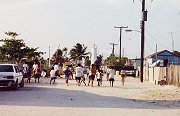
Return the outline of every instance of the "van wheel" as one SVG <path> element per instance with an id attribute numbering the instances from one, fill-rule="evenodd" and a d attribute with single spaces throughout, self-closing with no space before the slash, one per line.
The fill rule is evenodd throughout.
<path id="1" fill-rule="evenodd" d="M 15 83 L 13 85 L 13 90 L 18 90 L 18 78 Z"/>
<path id="2" fill-rule="evenodd" d="M 24 87 L 24 79 L 22 77 L 22 80 L 20 84 L 19 83 L 20 87 Z"/>

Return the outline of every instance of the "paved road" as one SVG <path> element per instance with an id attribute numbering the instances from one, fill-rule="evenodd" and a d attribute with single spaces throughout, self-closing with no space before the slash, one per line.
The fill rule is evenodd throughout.
<path id="1" fill-rule="evenodd" d="M 145 116 L 180 116 L 180 101 L 179 88 L 174 87 L 170 86 L 166 87 L 156 86 L 148 82 L 140 83 L 139 79 L 135 79 L 128 77 L 126 80 L 125 86 L 121 86 L 120 79 L 121 78 L 117 77 L 113 88 L 109 86 L 109 82 L 104 80 L 102 86 L 98 87 L 96 82 L 94 83 L 94 87 L 90 87 L 82 85 L 77 87 L 74 80 L 70 80 L 70 85 L 66 86 L 64 83 L 64 79 L 57 79 L 56 85 L 49 85 L 49 80 L 43 80 L 39 83 L 34 83 L 26 84 L 24 88 L 21 88 L 17 91 L 13 91 L 6 88 L 0 88 L 0 112 L 1 116 L 9 116 L 13 115 L 22 116 L 75 116 Z M 160 93 L 166 91 L 166 97 Z M 156 93 L 157 89 L 160 94 L 160 95 Z M 159 96 L 153 96 L 157 94 Z"/>

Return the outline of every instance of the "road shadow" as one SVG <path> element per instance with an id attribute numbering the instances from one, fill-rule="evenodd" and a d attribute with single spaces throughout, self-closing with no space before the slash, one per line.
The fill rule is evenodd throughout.
<path id="1" fill-rule="evenodd" d="M 98 108 L 122 108 L 141 109 L 179 109 L 180 105 L 180 100 L 141 100 L 124 98 L 120 97 L 110 96 L 104 96 L 87 92 L 82 90 L 70 90 L 52 87 L 52 88 L 44 86 L 40 87 L 27 87 L 21 88 L 17 91 L 13 91 L 8 88 L 0 88 L 0 105 L 24 106 L 33 106 L 54 107 L 74 107 L 87 108 L 91 107 Z"/>

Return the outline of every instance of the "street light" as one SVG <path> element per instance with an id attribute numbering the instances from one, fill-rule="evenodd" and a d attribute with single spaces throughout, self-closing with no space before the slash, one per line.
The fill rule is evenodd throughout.
<path id="1" fill-rule="evenodd" d="M 142 46 L 142 41 L 141 41 L 141 66 L 140 66 L 140 81 L 143 82 L 143 65 L 144 63 L 143 63 L 144 62 L 144 44 L 143 44 L 143 46 Z M 127 29 L 127 30 L 125 30 L 126 32 L 132 32 L 135 31 L 135 32 L 138 32 L 142 34 L 141 31 L 138 31 L 138 30 Z M 142 38 L 141 38 L 142 39 Z M 143 43 L 144 43 L 144 42 Z"/>
<path id="2" fill-rule="evenodd" d="M 129 32 L 133 32 L 133 31 L 141 33 L 141 31 L 128 29 L 124 31 Z"/>
<path id="3" fill-rule="evenodd" d="M 121 43 L 122 31 L 123 28 L 128 28 L 128 26 L 124 27 L 125 26 L 117 27 L 116 26 L 113 28 L 117 28 L 120 29 L 120 38 L 119 43 L 120 47 L 119 54 L 119 62 L 121 66 Z"/>

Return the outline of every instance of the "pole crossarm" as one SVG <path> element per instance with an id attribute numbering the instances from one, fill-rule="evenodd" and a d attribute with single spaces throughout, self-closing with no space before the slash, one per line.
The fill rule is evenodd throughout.
<path id="1" fill-rule="evenodd" d="M 128 26 L 124 27 L 126 26 L 122 26 L 120 27 L 114 26 L 114 28 L 119 28 L 120 29 L 124 28 L 128 28 Z"/>
<path id="2" fill-rule="evenodd" d="M 114 46 L 119 44 L 112 43 L 108 43 L 113 46 L 112 51 L 112 55 L 114 55 L 114 51 L 115 47 Z"/>

